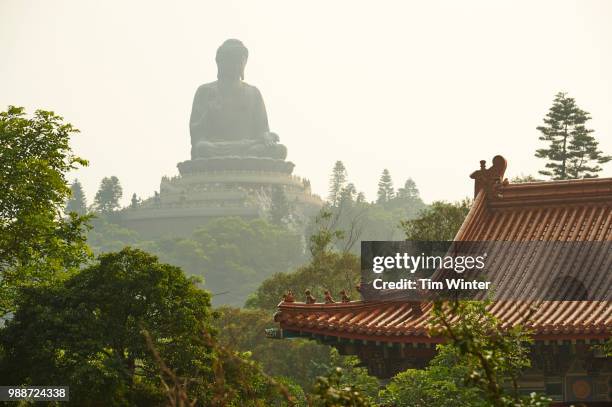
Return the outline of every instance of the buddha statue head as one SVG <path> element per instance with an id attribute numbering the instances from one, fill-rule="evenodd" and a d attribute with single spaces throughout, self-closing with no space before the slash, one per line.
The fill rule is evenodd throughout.
<path id="1" fill-rule="evenodd" d="M 217 78 L 222 81 L 225 80 L 244 80 L 244 71 L 248 57 L 248 50 L 241 41 L 234 39 L 228 39 L 217 49 L 216 56 L 216 61 L 218 69 Z"/>

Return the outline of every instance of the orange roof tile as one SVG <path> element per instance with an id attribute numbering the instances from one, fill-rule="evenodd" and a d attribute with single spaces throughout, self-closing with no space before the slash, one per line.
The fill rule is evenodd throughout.
<path id="1" fill-rule="evenodd" d="M 390 342 L 439 342 L 438 338 L 430 338 L 428 334 L 428 321 L 432 305 L 428 303 L 388 302 L 353 302 L 346 304 L 321 304 L 281 303 L 274 320 L 280 323 L 281 328 L 285 329 L 329 336 Z M 500 301 L 490 304 L 488 308 L 491 313 L 501 320 L 503 325 L 508 327 L 520 323 L 532 332 L 535 339 L 540 340 L 573 339 L 588 339 L 606 338 L 612 325 L 612 308 L 609 301 L 547 301 L 535 302 Z M 527 314 L 531 314 L 529 320 L 523 320 Z"/>

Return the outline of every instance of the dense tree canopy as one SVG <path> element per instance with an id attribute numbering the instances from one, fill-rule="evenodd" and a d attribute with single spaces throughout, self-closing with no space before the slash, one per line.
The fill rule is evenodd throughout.
<path id="1" fill-rule="evenodd" d="M 246 220 L 232 217 L 215 219 L 198 229 L 190 236 L 182 238 L 167 237 L 150 240 L 143 239 L 138 233 L 120 226 L 102 216 L 92 221 L 94 228 L 88 233 L 88 242 L 96 253 L 119 250 L 127 244 L 156 254 L 164 261 L 182 267 L 187 274 L 199 277 L 204 281 L 205 287 L 213 293 L 213 304 L 238 306 L 243 305 L 249 294 L 253 292 L 261 282 L 275 273 L 289 271 L 306 261 L 304 245 L 301 235 L 282 226 L 272 224 L 263 219 Z"/>
<path id="2" fill-rule="evenodd" d="M 157 388 L 157 371 L 141 331 L 147 328 L 164 359 L 184 376 L 209 375 L 210 351 L 205 345 L 196 346 L 201 335 L 212 332 L 209 324 L 212 317 L 209 294 L 197 288 L 177 267 L 159 263 L 156 258 L 142 251 L 127 248 L 119 252 L 100 256 L 96 263 L 59 285 L 27 289 L 14 317 L 2 332 L 1 342 L 6 354 L 3 361 L 2 383 L 64 383 L 71 386 L 71 402 L 79 406 L 79 400 L 104 400 L 113 405 L 131 402 L 147 387 Z"/>
<path id="3" fill-rule="evenodd" d="M 84 233 L 84 219 L 76 214 L 67 217 L 63 216 L 64 204 L 71 194 L 66 177 L 67 172 L 88 163 L 72 153 L 69 144 L 70 137 L 78 131 L 53 112 L 36 111 L 32 117 L 27 117 L 23 108 L 10 106 L 6 112 L 0 112 L 0 317 L 12 309 L 19 287 L 43 283 L 60 276 L 65 271 L 76 268 L 87 256 Z"/>

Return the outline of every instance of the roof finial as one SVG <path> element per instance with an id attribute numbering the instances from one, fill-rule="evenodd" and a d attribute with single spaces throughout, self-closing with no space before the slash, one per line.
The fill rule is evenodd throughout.
<path id="1" fill-rule="evenodd" d="M 347 303 L 350 302 L 350 298 L 347 294 L 345 290 L 341 290 L 340 292 L 342 300 L 343 303 Z"/>
<path id="2" fill-rule="evenodd" d="M 286 302 L 294 302 L 295 300 L 294 296 L 291 289 L 289 289 L 286 294 L 283 295 L 283 301 Z"/>
<path id="3" fill-rule="evenodd" d="M 472 173 L 469 177 L 475 180 L 475 186 L 474 197 L 476 197 L 481 190 L 484 189 L 488 196 L 497 197 L 495 190 L 496 188 L 506 182 L 503 177 L 507 166 L 507 162 L 505 158 L 500 155 L 496 155 L 492 160 L 492 166 L 487 169 L 485 160 L 480 160 L 480 169 Z"/>
<path id="4" fill-rule="evenodd" d="M 316 303 L 316 299 L 315 297 L 311 295 L 311 291 L 307 289 L 306 291 L 305 289 L 305 296 L 306 296 L 305 300 L 306 304 L 312 304 Z"/>

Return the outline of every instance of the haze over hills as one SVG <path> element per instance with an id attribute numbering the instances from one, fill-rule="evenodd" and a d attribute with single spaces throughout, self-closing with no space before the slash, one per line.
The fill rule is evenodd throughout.
<path id="1" fill-rule="evenodd" d="M 94 3 L 75 1 L 36 3 L 10 1 L 0 4 L 0 45 L 7 63 L 0 66 L 0 104 L 54 109 L 83 131 L 73 142 L 77 152 L 91 161 L 91 166 L 78 172 L 90 202 L 102 177 L 117 174 L 125 189 L 123 204 L 127 204 L 133 191 L 145 198 L 158 189 L 161 175 L 177 175 L 176 163 L 189 157 L 188 118 L 195 87 L 216 78 L 210 56 L 224 38 L 240 38 L 252 51 L 245 80 L 258 86 L 264 95 L 272 126 L 286 145 L 297 172 L 311 180 L 313 192 L 327 196 L 328 177 L 335 160 L 343 160 L 356 187 L 374 200 L 378 178 L 383 168 L 389 169 L 397 187 L 409 176 L 415 180 L 426 203 L 436 199 L 457 200 L 472 193 L 467 177 L 480 160 L 501 153 L 516 164 L 509 175 L 536 174 L 542 163 L 532 155 L 538 145 L 536 128 L 558 90 L 566 90 L 593 116 L 592 125 L 604 151 L 612 151 L 612 83 L 608 74 L 612 69 L 611 4 L 593 1 L 571 2 L 555 1 L 496 3 L 478 1 L 423 3 L 396 2 L 376 9 L 353 2 L 322 3 L 318 5 L 227 1 L 213 9 L 196 1 L 174 8 L 142 2 L 114 2 Z M 610 176 L 612 167 L 606 163 L 602 176 Z"/>

